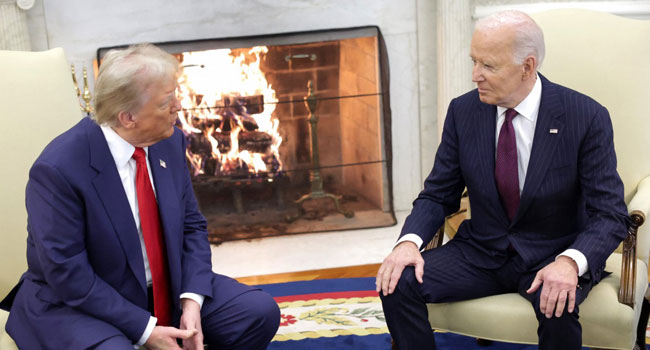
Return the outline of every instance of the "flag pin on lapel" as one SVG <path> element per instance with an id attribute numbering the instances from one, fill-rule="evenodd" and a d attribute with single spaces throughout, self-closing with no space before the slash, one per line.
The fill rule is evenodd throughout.
<path id="1" fill-rule="evenodd" d="M 159 162 L 160 162 L 160 166 L 164 168 L 166 168 L 166 162 L 164 160 L 160 159 Z"/>
<path id="2" fill-rule="evenodd" d="M 553 128 L 549 130 L 549 133 L 552 134 L 556 134 L 558 133 L 558 129 Z"/>

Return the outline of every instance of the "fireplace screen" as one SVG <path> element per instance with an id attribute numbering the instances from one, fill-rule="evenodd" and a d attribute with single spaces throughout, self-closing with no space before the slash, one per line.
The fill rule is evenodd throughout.
<path id="1" fill-rule="evenodd" d="M 201 210 L 208 222 L 211 243 L 239 239 L 249 239 L 276 235 L 387 226 L 395 224 L 392 203 L 390 117 L 387 55 L 381 34 L 377 26 L 323 31 L 155 44 L 177 57 L 183 66 L 178 93 L 182 107 L 177 124 L 187 138 L 186 158 Z M 98 63 L 109 48 L 98 49 Z"/>

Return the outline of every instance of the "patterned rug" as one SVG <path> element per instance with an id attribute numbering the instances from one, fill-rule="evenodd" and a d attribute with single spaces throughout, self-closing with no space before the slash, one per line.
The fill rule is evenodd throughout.
<path id="1" fill-rule="evenodd" d="M 258 286 L 272 295 L 280 307 L 281 313 L 281 323 L 278 331 L 267 350 L 371 350 L 391 350 L 390 339 L 378 294 L 374 290 L 374 278 L 353 278 L 351 279 L 332 279 L 272 284 Z M 475 338 L 437 331 L 435 336 L 438 350 L 536 350 L 538 346 L 495 342 L 487 346 L 479 346 Z"/>
<path id="2" fill-rule="evenodd" d="M 366 348 L 385 349 L 390 348 L 390 340 L 379 298 L 374 289 L 374 278 L 355 278 L 351 279 L 334 279 L 264 285 L 260 287 L 271 294 L 279 304 L 281 311 L 281 323 L 277 333 L 268 349 L 362 349 Z"/>

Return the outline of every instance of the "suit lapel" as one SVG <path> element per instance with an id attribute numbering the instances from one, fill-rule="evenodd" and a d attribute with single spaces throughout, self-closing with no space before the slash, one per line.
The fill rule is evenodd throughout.
<path id="1" fill-rule="evenodd" d="M 542 81 L 542 93 L 538 117 L 536 124 L 531 153 L 525 181 L 518 210 L 513 221 L 514 224 L 526 211 L 529 207 L 539 186 L 544 178 L 563 133 L 564 122 L 562 117 L 564 116 L 564 108 L 562 103 L 553 84 L 540 74 Z M 550 129 L 556 129 L 558 133 L 551 133 Z"/>
<path id="2" fill-rule="evenodd" d="M 156 193 L 159 210 L 168 257 L 172 287 L 172 291 L 180 290 L 180 271 L 170 271 L 177 265 L 170 263 L 174 261 L 180 261 L 180 254 L 179 247 L 182 247 L 182 235 L 179 234 L 181 217 L 179 215 L 180 211 L 178 198 L 172 175 L 173 170 L 170 163 L 168 155 L 165 151 L 162 142 L 149 147 L 148 152 L 149 161 L 155 186 Z"/>
<path id="3" fill-rule="evenodd" d="M 90 150 L 90 164 L 97 172 L 97 176 L 91 181 L 108 215 L 127 258 L 129 266 L 146 294 L 146 283 L 143 259 L 139 237 L 130 207 L 118 172 L 104 136 L 99 126 L 90 120 L 87 128 Z"/>

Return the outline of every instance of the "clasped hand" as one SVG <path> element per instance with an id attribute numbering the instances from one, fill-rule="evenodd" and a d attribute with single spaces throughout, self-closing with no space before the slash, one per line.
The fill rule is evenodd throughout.
<path id="1" fill-rule="evenodd" d="M 182 309 L 183 311 L 180 322 L 180 329 L 173 327 L 156 326 L 145 344 L 146 348 L 152 350 L 181 350 L 177 343 L 177 339 L 181 339 L 183 343 L 183 349 L 192 350 L 203 350 L 203 335 L 201 327 L 200 308 L 199 304 L 193 300 L 189 299 L 182 299 Z"/>

